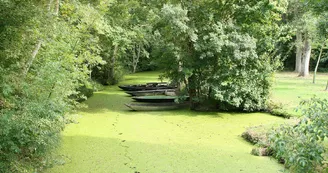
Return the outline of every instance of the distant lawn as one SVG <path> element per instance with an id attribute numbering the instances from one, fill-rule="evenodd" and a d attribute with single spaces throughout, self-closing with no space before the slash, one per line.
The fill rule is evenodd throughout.
<path id="1" fill-rule="evenodd" d="M 312 74 L 308 77 L 298 77 L 298 73 L 288 72 L 276 73 L 275 77 L 271 97 L 274 102 L 279 102 L 283 104 L 287 109 L 289 113 L 299 115 L 300 113 L 296 113 L 295 110 L 298 106 L 301 100 L 308 99 L 316 95 L 318 97 L 323 98 L 327 98 L 328 93 L 325 89 L 328 78 L 328 73 L 321 73 L 317 74 L 316 84 L 312 84 Z"/>

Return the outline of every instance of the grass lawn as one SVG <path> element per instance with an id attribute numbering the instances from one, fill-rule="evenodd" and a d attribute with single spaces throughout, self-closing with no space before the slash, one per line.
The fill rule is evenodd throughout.
<path id="1" fill-rule="evenodd" d="M 308 99 L 314 96 L 322 98 L 327 98 L 328 94 L 328 91 L 325 91 L 326 84 L 328 79 L 328 74 L 321 73 L 317 74 L 316 84 L 312 84 L 312 74 L 308 77 L 297 77 L 298 75 L 297 73 L 287 72 L 277 73 L 275 76 L 273 88 L 271 97 L 274 102 L 282 103 L 289 113 L 297 115 L 300 115 L 300 112 L 295 112 L 295 108 L 297 108 L 301 100 Z"/>
<path id="2" fill-rule="evenodd" d="M 201 172 L 212 173 L 233 173 L 237 172 L 256 173 L 270 173 L 279 172 L 285 168 L 272 158 L 251 156 L 250 152 L 253 146 L 242 139 L 240 135 L 249 126 L 265 124 L 282 123 L 284 119 L 266 114 L 260 113 L 243 114 L 237 113 L 202 113 L 185 110 L 158 112 L 131 112 L 123 104 L 131 101 L 130 97 L 115 86 L 111 86 L 102 91 L 97 93 L 86 102 L 89 108 L 81 109 L 77 118 L 78 124 L 69 124 L 62 135 L 63 140 L 57 154 L 64 158 L 65 164 L 45 171 L 49 173 L 94 173 L 132 173 L 136 172 L 145 173 L 185 173 Z M 282 101 L 291 112 L 299 101 L 298 97 L 307 98 L 318 92 L 322 98 L 327 94 L 323 91 L 325 82 L 328 78 L 325 74 L 319 76 L 317 85 L 312 85 L 310 79 L 294 78 L 297 74 L 289 73 L 281 73 L 276 75 L 272 98 L 276 101 Z M 158 81 L 158 72 L 148 72 L 126 76 L 124 83 L 141 83 Z"/>

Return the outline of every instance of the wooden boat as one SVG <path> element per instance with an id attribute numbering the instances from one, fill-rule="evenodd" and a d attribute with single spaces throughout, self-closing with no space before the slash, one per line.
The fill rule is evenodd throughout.
<path id="1" fill-rule="evenodd" d="M 169 90 L 165 91 L 165 95 L 168 96 L 177 96 L 176 91 L 167 91 Z"/>
<path id="2" fill-rule="evenodd" d="M 140 85 L 120 85 L 122 86 L 117 86 L 120 88 L 125 91 L 135 91 L 150 90 L 154 90 L 169 89 L 174 89 L 177 87 L 167 86 L 156 86 Z"/>
<path id="3" fill-rule="evenodd" d="M 122 85 L 118 86 L 119 88 L 125 91 L 135 91 L 135 89 L 137 89 L 142 88 L 147 86 L 145 85 Z"/>
<path id="4" fill-rule="evenodd" d="M 159 86 L 157 85 L 166 86 L 169 84 L 166 82 L 148 82 L 150 83 L 146 83 L 146 85 L 154 85 Z"/>
<path id="5" fill-rule="evenodd" d="M 133 103 L 125 104 L 126 106 L 135 111 L 156 111 L 171 110 L 178 109 L 183 107 L 187 105 L 185 104 L 179 104 L 172 102 L 174 103 Z"/>
<path id="6" fill-rule="evenodd" d="M 176 90 L 174 89 L 162 89 L 158 90 L 150 90 L 134 91 L 126 91 L 126 93 L 131 95 L 132 96 L 142 96 L 157 95 L 166 95 L 166 93 L 170 93 L 168 94 L 173 95 L 173 92 L 174 94 Z"/>
<path id="7" fill-rule="evenodd" d="M 151 96 L 143 96 L 131 97 L 135 100 L 139 102 L 145 102 L 156 103 L 173 102 L 180 97 L 176 96 L 172 96 L 158 95 L 153 96 L 155 95 Z M 186 99 L 190 98 L 186 96 Z"/>

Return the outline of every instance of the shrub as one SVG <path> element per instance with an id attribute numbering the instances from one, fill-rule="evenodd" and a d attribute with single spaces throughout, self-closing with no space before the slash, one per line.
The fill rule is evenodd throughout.
<path id="1" fill-rule="evenodd" d="M 75 109 L 78 104 L 75 100 L 70 99 L 70 96 L 75 94 L 81 83 L 88 79 L 90 72 L 90 68 L 102 62 L 99 53 L 100 49 L 96 46 L 98 42 L 94 28 L 88 24 L 89 16 L 97 15 L 94 8 L 87 5 L 75 4 L 74 14 L 68 14 L 68 9 L 63 8 L 58 16 L 53 15 L 52 8 L 55 3 L 49 4 L 44 1 L 5 1 L 0 4 L 0 18 L 5 21 L 0 27 L 0 60 L 0 140 L 0 173 L 40 172 L 49 164 L 48 156 L 60 141 L 60 133 L 66 124 L 65 115 Z M 97 19 L 94 23 L 100 22 L 101 17 L 93 17 Z M 61 14 L 72 15 L 65 18 Z M 61 6 L 65 4 L 70 2 L 62 2 Z"/>
<path id="2" fill-rule="evenodd" d="M 241 137 L 242 137 L 247 141 L 258 146 L 265 147 L 269 147 L 268 134 L 273 129 L 280 127 L 280 124 L 268 124 L 264 125 L 261 125 L 248 127 L 242 134 Z M 293 118 L 286 120 L 284 125 L 287 126 L 291 127 L 296 125 L 299 123 L 299 119 Z"/>
<path id="3" fill-rule="evenodd" d="M 95 81 L 91 81 L 93 80 L 86 82 L 87 83 L 81 86 L 77 89 L 77 94 L 73 95 L 72 98 L 73 98 L 80 102 L 87 100 L 89 97 L 93 96 L 93 93 L 104 89 L 104 86 Z"/>
<path id="4" fill-rule="evenodd" d="M 328 112 L 328 103 L 326 99 L 311 98 L 310 100 L 301 102 L 301 110 L 303 115 L 300 122 L 294 126 L 282 125 L 269 133 L 268 138 L 269 136 L 270 147 L 274 152 L 274 157 L 280 160 L 283 159 L 286 167 L 289 167 L 292 172 L 316 172 L 316 167 L 322 167 L 324 159 L 323 154 L 325 151 L 323 144 L 324 139 L 328 137 L 328 118 L 327 120 Z"/>
<path id="5" fill-rule="evenodd" d="M 50 108 L 54 105 L 46 101 L 42 104 L 34 102 L 25 103 L 24 109 L 18 111 L 5 109 L 2 112 L 0 118 L 0 124 L 1 128 L 0 133 L 0 168 L 1 172 L 25 172 L 30 169 L 34 172 L 38 169 L 42 168 L 41 164 L 47 153 L 56 147 L 59 141 L 59 136 L 61 131 L 64 127 L 64 119 L 61 115 L 62 112 L 56 107 Z M 33 166 L 36 170 L 32 170 Z"/>
<path id="6" fill-rule="evenodd" d="M 267 126 L 269 127 L 262 125 L 258 126 L 248 127 L 245 132 L 243 132 L 241 136 L 246 140 L 252 143 L 253 144 L 261 144 L 267 143 L 267 138 L 266 133 L 267 133 L 269 128 L 271 128 L 271 126 Z"/>
<path id="7" fill-rule="evenodd" d="M 123 79 L 125 73 L 126 73 L 123 67 L 119 65 L 114 68 L 114 74 L 111 74 L 111 72 L 109 68 L 104 65 L 100 66 L 102 67 L 95 67 L 93 70 L 92 74 L 92 78 L 103 85 L 114 85 L 116 84 Z"/>
<path id="8" fill-rule="evenodd" d="M 92 88 L 94 92 L 101 91 L 104 89 L 104 86 L 96 81 L 92 81 L 94 80 L 90 81 L 90 83 L 92 86 Z"/>
<path id="9" fill-rule="evenodd" d="M 287 111 L 284 107 L 283 104 L 279 103 L 274 103 L 271 99 L 267 105 L 266 111 L 272 115 L 281 117 L 285 118 L 289 118 L 288 119 L 292 117 L 293 116 L 289 113 Z"/>

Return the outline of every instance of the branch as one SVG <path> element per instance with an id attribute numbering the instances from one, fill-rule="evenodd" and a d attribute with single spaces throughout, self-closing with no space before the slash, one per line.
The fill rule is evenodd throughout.
<path id="1" fill-rule="evenodd" d="M 50 99 L 53 91 L 56 85 L 56 83 L 54 83 L 51 88 L 50 92 L 48 96 L 48 101 Z"/>
<path id="2" fill-rule="evenodd" d="M 49 0 L 48 9 L 49 13 L 51 10 L 51 6 L 53 2 L 53 0 Z"/>
<path id="3" fill-rule="evenodd" d="M 136 45 L 138 46 L 137 59 L 137 64 L 139 61 L 141 49 L 141 46 L 140 45 Z"/>
<path id="4" fill-rule="evenodd" d="M 58 16 L 59 12 L 60 0 L 56 0 L 56 6 L 55 15 Z"/>
<path id="5" fill-rule="evenodd" d="M 23 73 L 24 78 L 25 78 L 29 70 L 32 65 L 34 60 L 35 60 L 36 56 L 38 53 L 40 49 L 42 44 L 42 40 L 39 40 L 39 41 L 36 46 L 33 52 L 32 51 L 32 55 L 31 58 L 27 64 L 27 65 Z"/>

